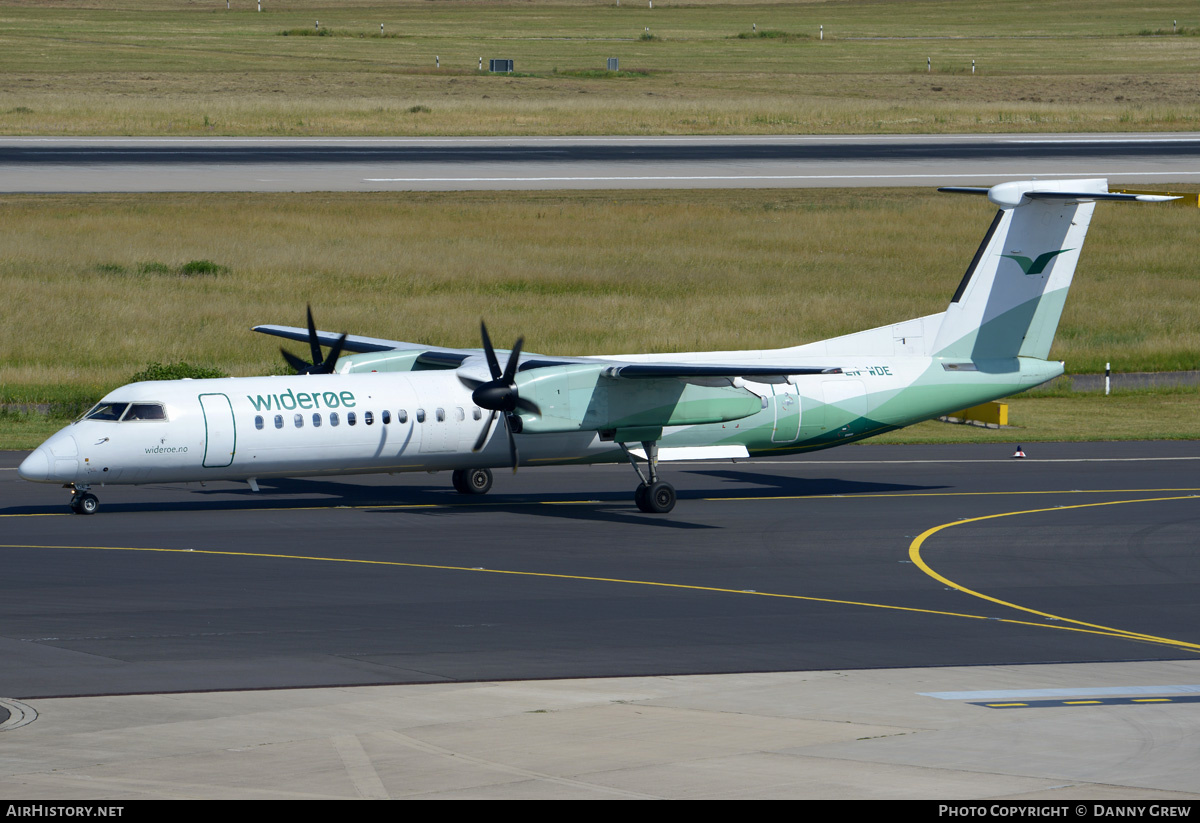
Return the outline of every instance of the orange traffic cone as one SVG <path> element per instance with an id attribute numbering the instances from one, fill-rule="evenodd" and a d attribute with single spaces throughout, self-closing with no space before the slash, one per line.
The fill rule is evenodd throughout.
<path id="1" fill-rule="evenodd" d="M 1013 458 L 1025 458 L 1026 455 L 1019 444 L 1016 450 L 1014 454 L 1013 453 Z"/>

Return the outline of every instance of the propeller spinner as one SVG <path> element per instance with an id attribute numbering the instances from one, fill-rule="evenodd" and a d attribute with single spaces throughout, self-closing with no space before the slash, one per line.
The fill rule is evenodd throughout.
<path id="1" fill-rule="evenodd" d="M 307 318 L 308 338 L 313 360 L 308 362 L 282 348 L 281 352 L 284 358 L 297 374 L 332 374 L 336 368 L 336 364 L 348 335 L 344 333 L 330 349 L 329 354 L 322 358 L 320 342 L 316 330 L 311 310 L 311 304 L 307 308 Z"/>
<path id="2" fill-rule="evenodd" d="M 519 396 L 515 380 L 523 338 L 517 339 L 502 372 L 485 325 L 481 320 L 481 336 L 486 359 L 492 381 L 483 381 L 462 374 L 458 375 L 461 382 L 472 390 L 472 400 L 478 407 L 490 410 L 490 415 L 472 450 L 476 452 L 483 448 L 498 414 L 503 413 L 514 474 L 517 469 L 519 458 L 513 432 L 515 412 L 519 409 L 540 415 L 540 408 L 534 402 Z"/>

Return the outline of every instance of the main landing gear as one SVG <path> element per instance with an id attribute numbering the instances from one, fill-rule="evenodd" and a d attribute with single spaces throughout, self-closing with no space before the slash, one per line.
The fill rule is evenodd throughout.
<path id="1" fill-rule="evenodd" d="M 455 489 L 462 494 L 471 495 L 482 495 L 487 493 L 492 486 L 493 480 L 492 472 L 488 469 L 468 469 L 466 470 L 455 470 L 452 474 L 452 482 Z"/>
<path id="2" fill-rule="evenodd" d="M 646 513 L 668 513 L 674 508 L 676 501 L 676 491 L 670 483 L 660 480 L 657 473 L 658 453 L 657 443 L 653 441 L 643 441 L 642 445 L 647 456 L 648 475 L 644 475 L 625 443 L 619 444 L 641 481 L 635 492 L 634 499 L 639 510 Z"/>
<path id="3" fill-rule="evenodd" d="M 67 487 L 73 489 L 73 494 L 69 504 L 72 512 L 76 514 L 89 515 L 93 514 L 98 510 L 99 504 L 98 497 L 88 491 L 89 486 L 77 486 L 71 485 Z"/>

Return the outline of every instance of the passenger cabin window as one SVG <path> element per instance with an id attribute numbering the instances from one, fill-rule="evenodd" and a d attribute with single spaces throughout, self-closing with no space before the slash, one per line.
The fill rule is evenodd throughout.
<path id="1" fill-rule="evenodd" d="M 461 422 L 465 420 L 465 413 L 462 407 L 456 407 L 455 412 L 455 417 L 456 421 Z"/>
<path id="2" fill-rule="evenodd" d="M 473 419 L 477 421 L 481 419 L 482 415 L 480 407 L 474 407 L 472 415 Z"/>
<path id="3" fill-rule="evenodd" d="M 314 428 L 320 427 L 322 423 L 322 419 L 320 413 L 314 413 L 312 416 L 312 423 Z"/>
<path id="4" fill-rule="evenodd" d="M 374 416 L 372 411 L 365 411 L 363 414 L 363 420 L 366 425 L 372 425 L 374 421 Z"/>
<path id="5" fill-rule="evenodd" d="M 263 416 L 257 415 L 255 418 L 255 426 L 257 430 L 263 430 L 265 422 Z"/>
<path id="6" fill-rule="evenodd" d="M 415 413 L 415 418 L 417 423 L 423 423 L 425 420 L 425 413 L 424 409 L 418 408 Z"/>
<path id="7" fill-rule="evenodd" d="M 357 421 L 356 412 L 347 412 L 347 424 L 350 426 L 355 426 Z"/>
<path id="8" fill-rule="evenodd" d="M 398 422 L 402 424 L 407 423 L 408 419 L 408 415 L 406 410 L 402 409 L 398 410 L 397 418 Z"/>
<path id="9" fill-rule="evenodd" d="M 436 420 L 439 422 L 445 422 L 445 410 L 439 407 L 436 411 Z"/>
<path id="10" fill-rule="evenodd" d="M 337 427 L 340 422 L 340 418 L 338 412 L 331 412 L 329 416 L 329 422 L 331 427 Z"/>
<path id="11" fill-rule="evenodd" d="M 381 413 L 381 420 L 384 425 L 390 424 L 391 420 L 391 416 L 390 411 L 385 409 Z"/>
<path id="12" fill-rule="evenodd" d="M 163 406 L 157 403 L 132 403 L 123 418 L 123 421 L 148 420 L 166 420 L 166 415 Z"/>
<path id="13" fill-rule="evenodd" d="M 101 402 L 95 406 L 86 414 L 84 419 L 94 420 L 117 421 L 126 410 L 128 403 Z"/>
<path id="14" fill-rule="evenodd" d="M 304 419 L 302 414 L 298 413 L 294 415 L 294 424 L 297 429 L 302 428 L 304 424 Z"/>
<path id="15" fill-rule="evenodd" d="M 275 415 L 274 422 L 276 429 L 282 429 L 284 425 L 284 419 L 282 415 Z"/>

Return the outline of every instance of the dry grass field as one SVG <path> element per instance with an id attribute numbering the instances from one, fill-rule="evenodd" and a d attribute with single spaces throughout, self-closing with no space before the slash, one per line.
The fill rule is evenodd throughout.
<path id="1" fill-rule="evenodd" d="M 843 133 L 1182 130 L 1200 128 L 1200 8 L 1176 2 L 994 0 L 986 4 L 947 0 L 800 0 L 769 2 L 644 0 L 391 0 L 266 0 L 259 14 L 254 1 L 184 0 L 1 0 L 0 5 L 0 134 L 144 134 L 303 135 Z M 509 76 L 477 71 L 480 59 L 513 58 L 517 73 Z M 622 72 L 604 72 L 607 57 L 619 57 Z"/>

